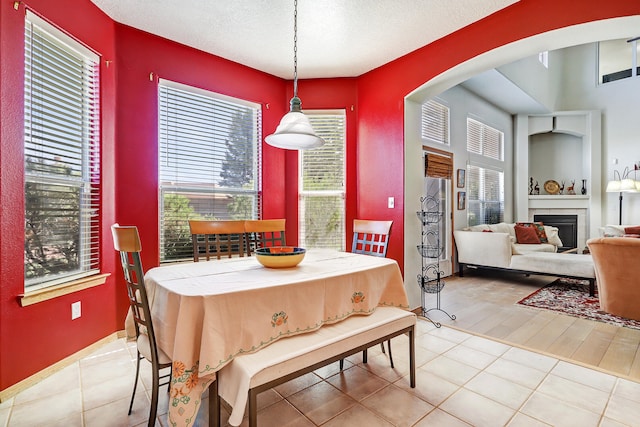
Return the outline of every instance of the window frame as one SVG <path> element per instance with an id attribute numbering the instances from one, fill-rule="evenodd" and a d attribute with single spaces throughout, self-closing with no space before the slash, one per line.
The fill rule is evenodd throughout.
<path id="1" fill-rule="evenodd" d="M 104 283 L 107 275 L 100 274 L 101 248 L 100 230 L 101 198 L 101 138 L 100 55 L 27 9 L 24 22 L 25 35 L 24 102 L 25 258 L 24 295 L 20 302 L 23 306 L 82 289 Z M 77 193 L 78 232 L 72 239 L 77 245 L 74 255 L 66 255 L 74 249 L 62 249 L 62 257 L 74 256 L 78 265 L 66 272 L 36 274 L 32 279 L 27 272 L 26 248 L 33 235 L 32 229 L 26 230 L 29 221 L 28 209 L 38 210 L 38 204 L 29 203 L 29 191 L 58 192 L 66 187 L 65 194 Z M 47 216 L 50 220 L 34 226 L 49 230 L 48 240 L 53 248 L 57 239 L 54 229 L 56 216 Z M 81 96 L 77 97 L 76 87 L 81 85 Z M 51 255 L 43 255 L 45 267 Z M 73 221 L 73 216 L 63 215 L 68 221 Z M 46 202 L 47 209 L 52 215 L 51 205 Z M 56 193 L 36 197 L 54 197 Z M 57 224 L 60 229 L 68 228 Z M 60 257 L 54 264 L 60 264 Z"/>
<path id="2" fill-rule="evenodd" d="M 493 204 L 498 203 L 499 207 L 497 222 L 503 222 L 505 213 L 505 170 L 506 162 L 504 158 L 504 131 L 488 124 L 479 117 L 467 116 L 467 151 L 469 158 L 466 170 L 466 183 L 467 187 L 466 198 L 467 225 L 482 224 L 487 217 L 485 210 L 485 204 L 489 203 Z M 498 200 L 485 200 L 486 191 L 486 171 L 498 173 Z M 485 147 L 487 133 L 491 137 L 494 132 L 499 136 L 496 147 Z M 474 204 L 480 204 L 480 210 L 482 219 L 471 219 Z M 480 141 L 471 144 L 471 136 L 479 134 Z M 477 178 L 471 168 L 477 168 L 482 177 Z M 475 198 L 474 186 L 477 186 L 478 198 Z M 481 129 L 472 129 L 473 126 L 479 126 Z M 498 153 L 498 155 L 487 155 L 487 153 Z M 494 137 L 487 140 L 493 141 Z"/>
<path id="3" fill-rule="evenodd" d="M 326 141 L 325 146 L 310 150 L 300 150 L 298 156 L 298 218 L 299 222 L 298 239 L 300 245 L 311 248 L 316 247 L 327 247 L 325 246 L 315 246 L 307 242 L 306 229 L 305 224 L 306 218 L 305 199 L 312 197 L 321 197 L 334 198 L 338 197 L 341 201 L 340 207 L 341 211 L 341 220 L 339 225 L 339 229 L 336 233 L 340 239 L 340 250 L 344 251 L 346 247 L 346 199 L 347 177 L 347 140 L 347 117 L 345 109 L 336 109 L 322 110 L 308 110 L 304 112 L 308 117 L 316 133 Z M 304 188 L 304 157 L 306 153 L 315 152 L 326 150 L 331 141 L 328 141 L 327 135 L 323 135 L 323 128 L 314 120 L 319 116 L 335 116 L 334 120 L 342 120 L 342 126 L 341 130 L 342 144 L 342 183 L 340 188 L 328 190 L 312 190 Z M 338 249 L 336 244 L 329 247 Z"/>
<path id="4" fill-rule="evenodd" d="M 427 141 L 448 146 L 450 145 L 450 108 L 442 101 L 438 99 L 430 99 L 421 104 L 421 138 Z"/>
<path id="5" fill-rule="evenodd" d="M 177 262 L 192 257 L 192 246 L 187 219 L 231 219 L 216 216 L 217 209 L 229 208 L 229 197 L 248 196 L 251 201 L 248 215 L 232 219 L 256 219 L 261 217 L 262 203 L 262 108 L 260 104 L 165 79 L 159 79 L 157 91 L 158 101 L 158 209 L 159 255 L 161 263 Z M 239 133 L 251 132 L 251 188 L 218 185 L 225 179 L 222 174 L 228 151 L 221 143 L 228 143 L 234 121 L 233 113 L 250 112 L 251 116 L 246 122 L 252 125 L 237 128 Z M 172 194 L 186 196 L 189 208 L 193 209 L 192 213 L 187 212 L 174 234 L 175 238 L 169 243 L 176 244 L 175 255 L 168 255 L 166 249 L 167 237 L 165 196 Z M 169 100 L 162 97 L 174 96 L 179 105 L 210 109 L 211 116 L 205 116 L 203 111 L 195 120 L 186 113 L 180 115 L 179 106 L 168 112 L 163 110 L 168 108 Z M 187 165 L 189 156 L 197 155 L 199 150 L 201 158 L 207 152 L 207 162 L 200 161 L 190 177 L 179 165 Z M 190 136 L 180 139 L 170 137 L 172 125 L 177 129 L 189 129 Z M 189 147 L 189 151 L 167 153 L 182 144 Z M 172 166 L 163 168 L 170 161 Z M 175 173 L 175 181 L 169 178 Z M 171 120 L 167 115 L 173 115 Z M 179 134 L 173 130 L 173 135 Z"/>
<path id="6" fill-rule="evenodd" d="M 597 85 L 603 85 L 625 80 L 631 78 L 637 78 L 640 74 L 640 37 L 636 37 L 629 39 L 616 39 L 597 42 L 597 62 L 596 67 Z M 603 47 L 609 46 L 613 43 L 617 43 L 620 42 L 629 43 L 629 52 L 624 52 L 625 55 L 631 55 L 623 59 L 629 63 L 629 68 L 624 67 L 623 69 L 606 73 L 604 72 L 602 63 L 603 59 Z"/>

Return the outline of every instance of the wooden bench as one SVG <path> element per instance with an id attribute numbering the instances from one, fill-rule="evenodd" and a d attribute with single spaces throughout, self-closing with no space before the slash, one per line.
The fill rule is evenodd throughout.
<path id="1" fill-rule="evenodd" d="M 369 315 L 354 315 L 340 322 L 324 326 L 313 332 L 281 339 L 255 353 L 239 356 L 218 372 L 217 379 L 209 388 L 209 425 L 218 427 L 220 422 L 220 396 L 234 408 L 229 420 L 230 425 L 239 425 L 243 418 L 248 400 L 249 408 L 249 427 L 257 427 L 257 395 L 262 392 L 331 363 L 335 362 L 392 338 L 406 333 L 409 337 L 410 387 L 415 387 L 415 333 L 416 315 L 412 312 L 394 307 L 379 307 Z"/>

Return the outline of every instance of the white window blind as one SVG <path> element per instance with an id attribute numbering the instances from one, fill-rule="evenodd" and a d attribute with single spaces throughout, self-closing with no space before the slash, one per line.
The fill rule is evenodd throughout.
<path id="1" fill-rule="evenodd" d="M 25 96 L 24 100 L 25 132 L 24 152 L 25 166 L 25 240 L 24 245 L 25 287 L 31 290 L 53 285 L 98 272 L 100 253 L 99 228 L 100 206 L 100 118 L 99 57 L 65 34 L 28 11 L 25 23 Z"/>
<path id="2" fill-rule="evenodd" d="M 496 160 L 503 160 L 503 133 L 474 119 L 468 118 L 467 121 L 467 150 L 472 153 L 478 154 Z"/>
<path id="3" fill-rule="evenodd" d="M 346 124 L 345 111 L 336 112 L 307 112 L 313 128 L 319 136 L 325 140 L 326 144 L 320 148 L 309 150 L 301 150 L 299 156 L 299 245 L 306 248 L 331 248 L 339 250 L 345 250 L 345 176 Z"/>
<path id="4" fill-rule="evenodd" d="M 160 252 L 162 262 L 188 258 L 192 256 L 192 246 L 188 219 L 257 219 L 260 213 L 261 109 L 259 105 L 161 79 L 158 90 L 159 106 Z"/>
<path id="5" fill-rule="evenodd" d="M 467 214 L 469 226 L 481 224 L 494 224 L 504 221 L 504 172 L 480 166 L 469 165 L 467 169 L 467 183 L 468 187 L 467 202 Z"/>
<path id="6" fill-rule="evenodd" d="M 422 104 L 421 121 L 421 134 L 423 138 L 436 142 L 448 145 L 449 143 L 449 108 L 444 105 L 433 100 L 430 100 Z"/>

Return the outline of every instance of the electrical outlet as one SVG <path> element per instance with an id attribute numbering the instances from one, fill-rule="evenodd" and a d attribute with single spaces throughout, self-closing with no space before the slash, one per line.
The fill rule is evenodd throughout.
<path id="1" fill-rule="evenodd" d="M 394 208 L 395 202 L 394 197 L 388 197 L 388 208 Z"/>
<path id="2" fill-rule="evenodd" d="M 71 316 L 72 320 L 76 319 L 80 317 L 81 317 L 81 302 L 79 301 L 71 304 Z"/>

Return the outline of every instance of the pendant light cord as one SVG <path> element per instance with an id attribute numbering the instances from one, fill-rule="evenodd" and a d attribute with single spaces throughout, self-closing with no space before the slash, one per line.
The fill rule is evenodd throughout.
<path id="1" fill-rule="evenodd" d="M 297 97 L 297 0 L 294 0 L 294 97 Z"/>

